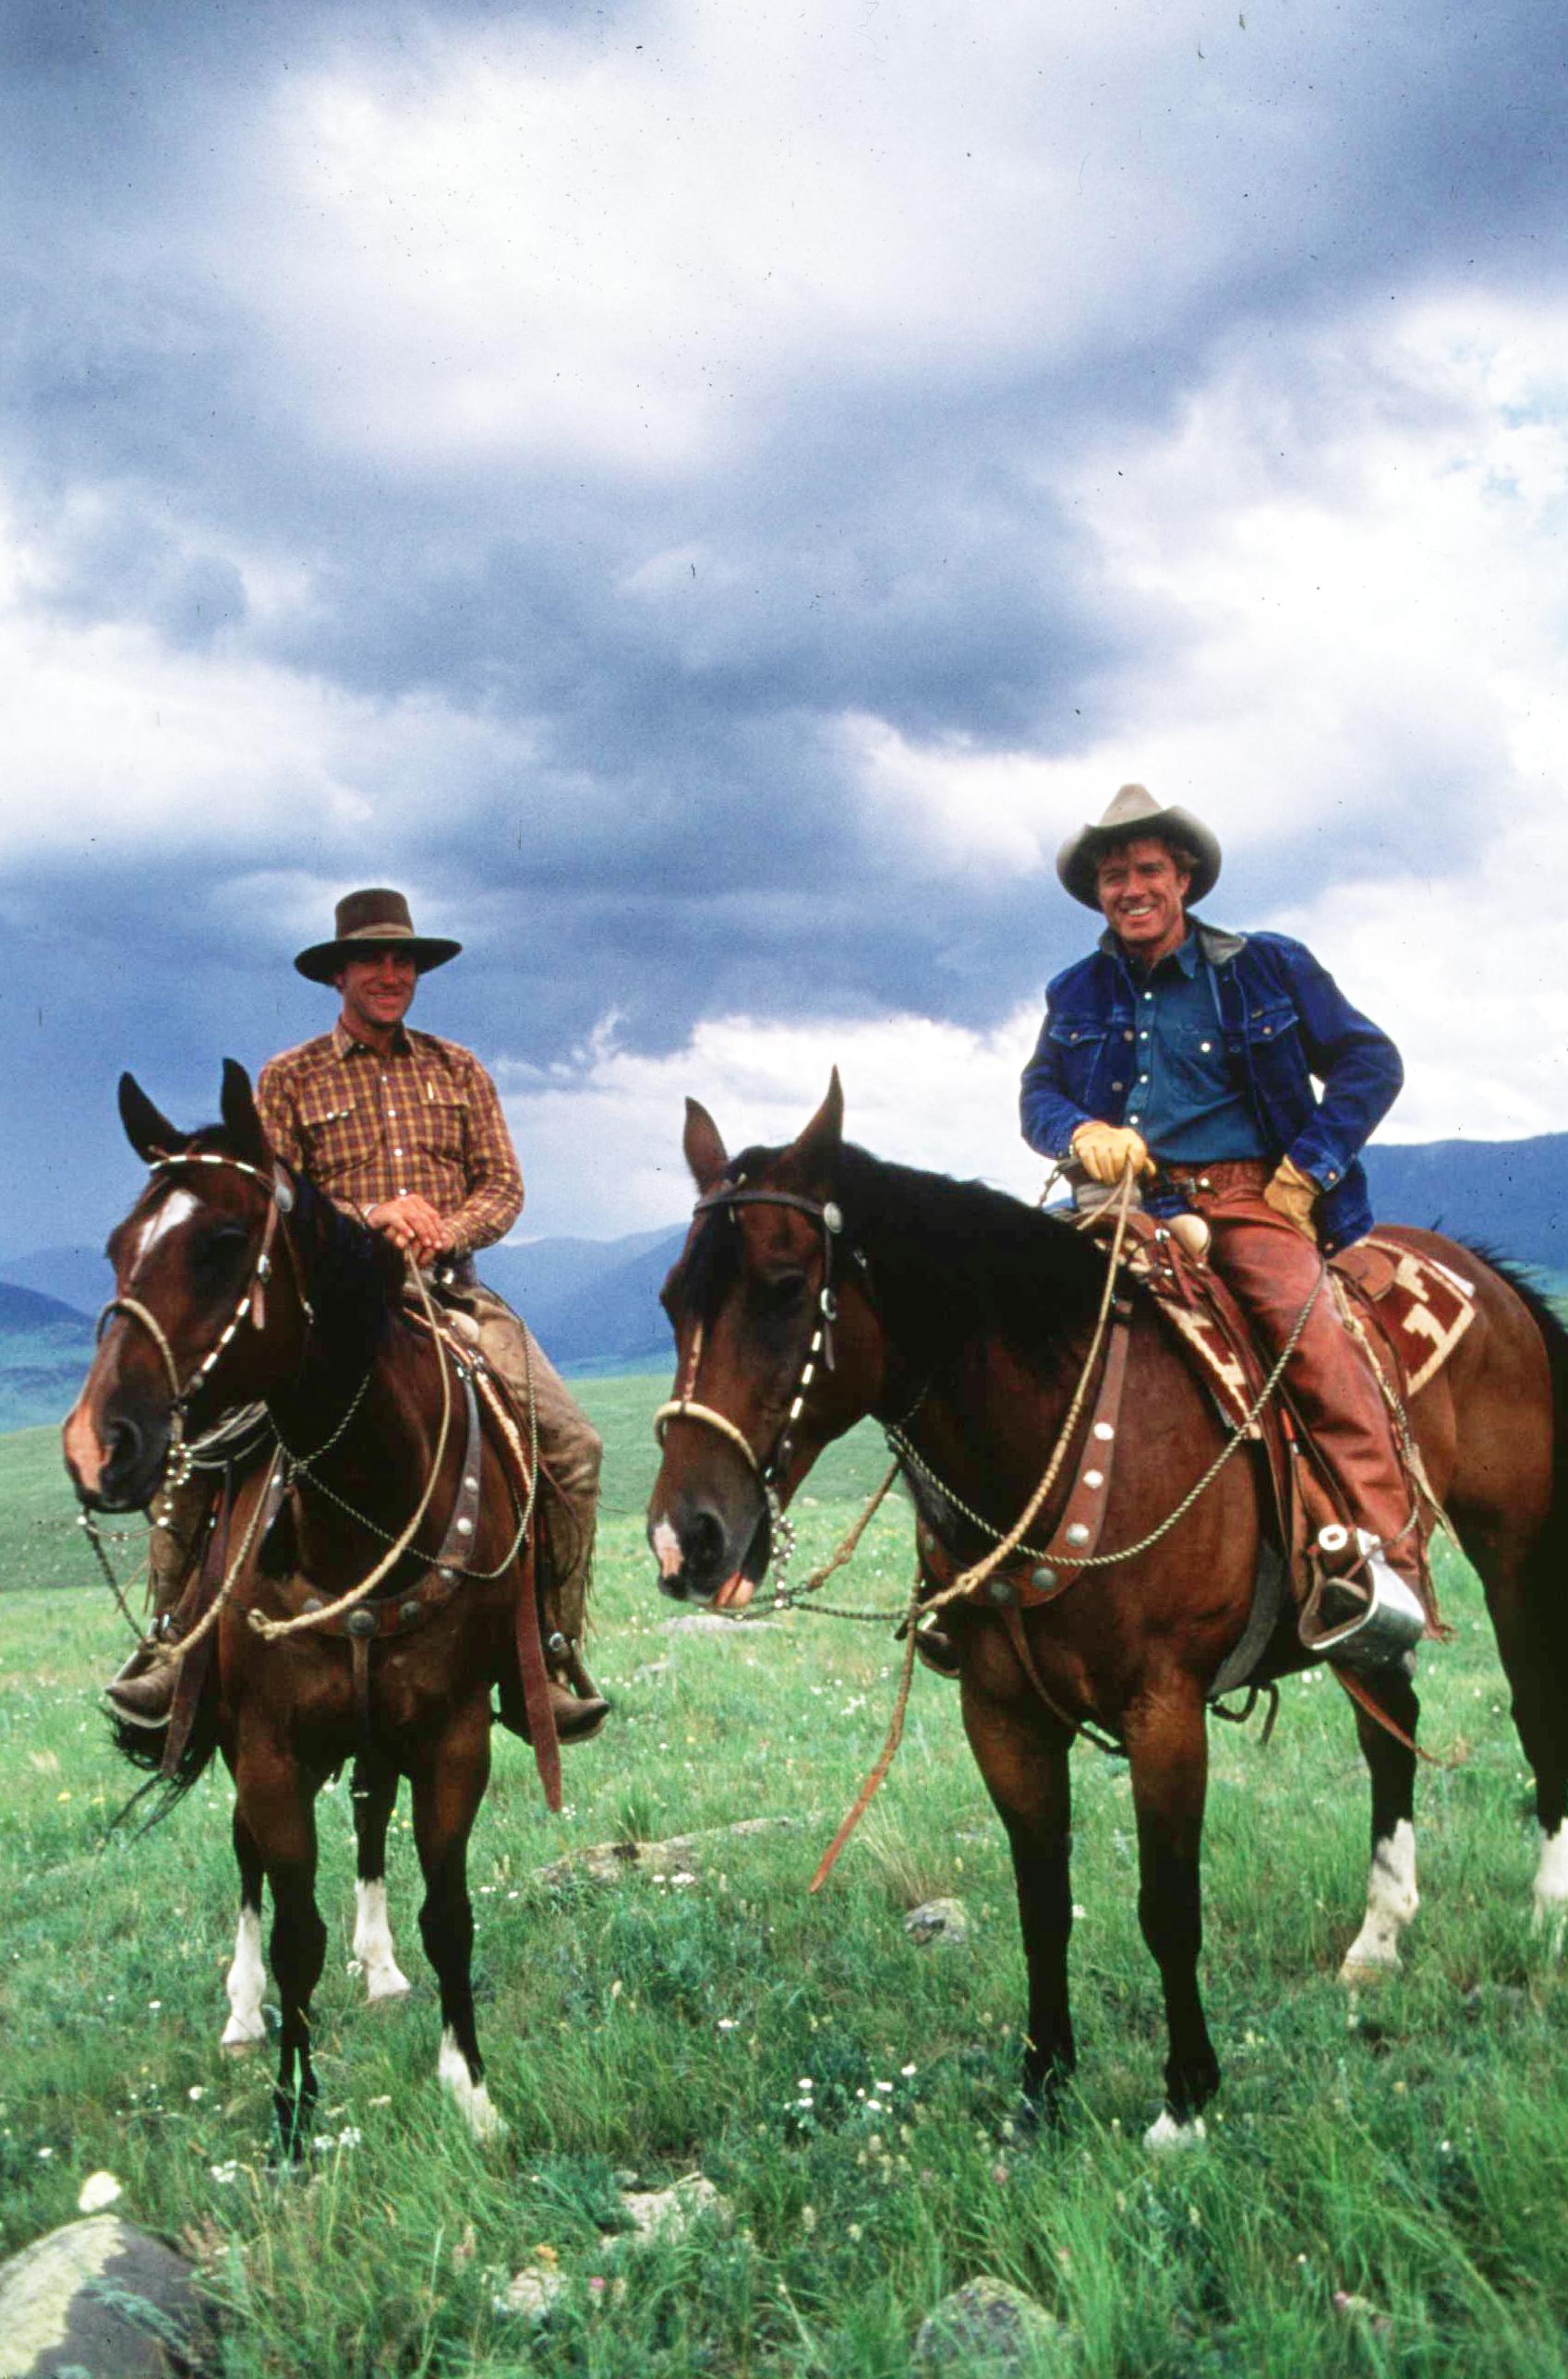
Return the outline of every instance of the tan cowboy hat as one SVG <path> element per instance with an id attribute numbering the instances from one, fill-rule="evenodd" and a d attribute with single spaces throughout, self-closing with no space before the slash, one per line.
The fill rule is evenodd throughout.
<path id="1" fill-rule="evenodd" d="M 1143 786 L 1133 782 L 1121 787 L 1098 823 L 1087 824 L 1060 848 L 1055 867 L 1063 887 L 1084 906 L 1098 910 L 1097 866 L 1107 849 L 1116 843 L 1141 837 L 1167 838 L 1178 842 L 1194 853 L 1196 862 L 1186 900 L 1194 905 L 1212 889 L 1221 872 L 1221 850 L 1216 837 L 1188 812 L 1178 806 L 1160 807 Z"/>
<path id="2" fill-rule="evenodd" d="M 438 967 L 458 955 L 463 945 L 451 939 L 416 936 L 404 895 L 382 887 L 354 891 L 336 902 L 334 939 L 305 948 L 295 960 L 296 970 L 312 982 L 331 984 L 349 959 L 366 954 L 368 949 L 390 946 L 406 948 L 420 973 Z"/>

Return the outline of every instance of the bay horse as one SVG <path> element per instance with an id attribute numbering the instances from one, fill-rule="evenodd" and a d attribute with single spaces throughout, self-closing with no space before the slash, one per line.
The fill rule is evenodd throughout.
<path id="1" fill-rule="evenodd" d="M 66 1466 L 84 1507 L 116 1514 L 147 1508 L 164 1479 L 172 1446 L 240 1407 L 261 1402 L 288 1465 L 290 1492 L 268 1502 L 265 1461 L 239 1481 L 226 1523 L 234 1586 L 217 1618 L 215 1650 L 172 1782 L 187 1790 L 221 1751 L 236 1789 L 233 1836 L 242 1894 L 223 2047 L 237 2049 L 263 2038 L 260 1910 L 263 1878 L 272 1893 L 271 1960 L 283 2014 L 275 2103 L 284 2144 L 297 2150 L 316 2098 L 309 2008 L 323 1963 L 326 1933 L 315 1903 L 317 1793 L 353 1759 L 359 1877 L 355 1945 L 372 1999 L 406 1990 L 387 1928 L 383 1845 L 400 1777 L 411 1781 L 414 1836 L 425 1883 L 420 1935 L 439 1982 L 442 2028 L 438 2074 L 479 2138 L 500 2131 L 476 2039 L 471 1974 L 474 1920 L 466 1876 L 466 1843 L 488 1780 L 492 1687 L 508 1723 L 532 1736 L 548 1795 L 559 1805 L 559 1767 L 548 1706 L 530 1677 L 529 1631 L 537 1638 L 530 1496 L 521 1499 L 473 1371 L 405 1306 L 403 1257 L 272 1155 L 243 1068 L 225 1062 L 219 1124 L 187 1135 L 163 1117 L 127 1073 L 120 1081 L 121 1119 L 152 1177 L 107 1244 L 116 1280 L 93 1363 L 63 1432 Z M 409 1548 L 332 1637 L 308 1628 L 268 1637 L 255 1625 L 330 1602 L 367 1577 L 401 1537 Z M 120 1721 L 119 1746 L 145 1767 L 163 1745 Z"/>
<path id="2" fill-rule="evenodd" d="M 1067 1413 L 1105 1287 L 1105 1255 L 1066 1222 L 988 1188 L 885 1162 L 845 1141 L 837 1072 L 825 1104 L 793 1143 L 730 1157 L 706 1110 L 688 1100 L 683 1149 L 700 1195 L 692 1231 L 663 1291 L 679 1359 L 647 1526 L 664 1592 L 733 1608 L 766 1570 L 776 1522 L 823 1447 L 869 1413 L 891 1431 L 921 1522 L 954 1568 L 978 1560 L 1025 1508 Z M 1220 2077 L 1199 1989 L 1207 1694 L 1247 1625 L 1271 1491 L 1249 1461 L 1233 1461 L 1151 1550 L 1080 1576 L 1060 1596 L 1012 1617 L 970 1599 L 947 1606 L 967 1738 L 1010 1842 L 1028 1979 L 1024 2092 L 1051 2112 L 1075 2061 L 1067 1985 L 1070 1741 L 1085 1723 L 1110 1733 L 1128 1755 L 1139 1839 L 1140 1927 L 1161 1974 L 1168 2034 L 1164 2108 L 1147 2136 L 1157 2148 L 1194 2141 Z M 1481 1577 L 1535 1792 L 1542 1844 L 1535 1888 L 1538 1918 L 1561 1933 L 1568 1892 L 1568 1331 L 1526 1284 L 1433 1234 L 1393 1235 L 1458 1266 L 1477 1283 L 1477 1316 L 1449 1361 L 1408 1407 L 1430 1484 Z M 1101 1543 L 1135 1549 L 1205 1474 L 1227 1431 L 1148 1298 L 1137 1298 Z M 1370 1779 L 1372 1852 L 1365 1921 L 1341 1972 L 1355 1981 L 1398 1964 L 1400 1933 L 1417 1909 L 1413 1800 L 1417 1697 L 1400 1665 L 1366 1670 L 1357 1682 L 1409 1742 L 1357 1709 Z M 1288 1600 L 1260 1675 L 1272 1678 L 1308 1665 Z"/>

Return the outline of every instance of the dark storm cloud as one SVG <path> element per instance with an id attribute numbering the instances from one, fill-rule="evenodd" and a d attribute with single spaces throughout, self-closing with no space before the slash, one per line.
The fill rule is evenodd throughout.
<path id="1" fill-rule="evenodd" d="M 1171 424 L 1215 362 L 1295 343 L 1299 466 L 1344 392 L 1331 370 L 1313 384 L 1311 324 L 1419 286 L 1530 285 L 1561 259 L 1562 40 L 1531 6 L 1297 11 L 1293 41 L 1248 39 L 1231 10 L 1195 23 L 1195 52 L 1063 117 L 1060 91 L 1042 78 L 1039 139 L 1082 141 L 1087 211 L 1042 231 L 1048 245 L 1086 235 L 1096 192 L 1147 177 L 1124 297 L 1100 287 L 1029 356 L 965 358 L 931 325 L 931 369 L 885 375 L 822 333 L 768 391 L 718 468 L 388 467 L 318 436 L 308 406 L 283 405 L 249 300 L 283 260 L 259 246 L 216 274 L 199 233 L 218 197 L 233 211 L 227 146 L 291 77 L 335 57 L 421 54 L 464 27 L 505 43 L 540 24 L 590 46 L 657 30 L 659 13 L 501 6 L 115 6 L 11 7 L 0 26 L 0 114 L 14 225 L 1 455 L 37 614 L 80 626 L 141 622 L 174 651 L 271 665 L 364 706 L 428 703 L 495 726 L 394 791 L 390 759 L 297 841 L 261 811 L 11 863 L 7 1133 L 36 1156 L 0 1226 L 6 1244 L 35 1242 L 61 1200 L 58 1139 L 42 1125 L 67 1096 L 73 1133 L 106 1115 L 119 1063 L 140 1063 L 156 1095 L 205 1111 L 221 1054 L 259 1058 L 324 1020 L 286 961 L 308 925 L 262 904 L 235 934 L 235 887 L 306 877 L 320 896 L 371 876 L 406 882 L 475 948 L 441 987 L 442 1028 L 544 1068 L 616 1008 L 636 1047 L 676 1047 L 697 1018 L 722 1010 L 873 1017 L 904 1008 L 981 1026 L 1031 992 L 1084 935 L 1039 875 L 950 881 L 863 800 L 835 720 L 864 711 L 912 739 L 1067 755 L 1103 743 L 1138 672 L 1177 653 L 1188 628 L 1173 604 L 1110 586 L 1062 491 L 1066 470 L 1114 431 L 1128 449 Z M 1229 914 L 1284 900 L 1323 850 L 1311 837 L 1231 869 Z M 1164 195 L 1202 225 L 1209 259 L 1194 282 L 1173 239 L 1164 295 Z M 1335 863 L 1386 862 L 1393 819 L 1344 820 Z M 1410 810 L 1463 809 L 1467 787 L 1436 758 Z M 240 557 L 258 556 L 291 581 L 287 599 L 256 601 Z M 101 1153 L 89 1207 L 121 1160 Z"/>

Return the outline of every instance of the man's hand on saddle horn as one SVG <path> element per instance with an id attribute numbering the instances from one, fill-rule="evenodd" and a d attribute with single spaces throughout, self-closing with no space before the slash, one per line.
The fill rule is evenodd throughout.
<path id="1" fill-rule="evenodd" d="M 416 1193 L 408 1193 L 369 1208 L 364 1216 L 368 1225 L 389 1238 L 395 1246 L 413 1256 L 415 1262 L 423 1267 L 451 1243 L 451 1226 L 424 1198 Z"/>
<path id="2" fill-rule="evenodd" d="M 1113 1189 L 1119 1184 L 1130 1161 L 1135 1174 L 1152 1173 L 1155 1168 L 1146 1144 L 1137 1130 L 1090 1118 L 1079 1126 L 1071 1137 L 1071 1153 L 1093 1182 Z"/>
<path id="3" fill-rule="evenodd" d="M 1315 1210 L 1320 1194 L 1318 1184 L 1287 1157 L 1282 1159 L 1274 1174 L 1263 1190 L 1264 1202 L 1316 1244 Z"/>

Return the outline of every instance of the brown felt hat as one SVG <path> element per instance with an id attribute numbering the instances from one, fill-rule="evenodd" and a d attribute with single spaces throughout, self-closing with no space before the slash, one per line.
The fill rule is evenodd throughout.
<path id="1" fill-rule="evenodd" d="M 1131 782 L 1121 787 L 1098 823 L 1087 824 L 1060 848 L 1055 867 L 1063 887 L 1083 905 L 1098 911 L 1097 871 L 1100 861 L 1111 847 L 1135 838 L 1161 838 L 1179 843 L 1195 854 L 1196 863 L 1186 899 L 1193 906 L 1212 889 L 1221 872 L 1221 850 L 1216 837 L 1188 811 L 1178 806 L 1160 806 L 1143 786 Z"/>
<path id="2" fill-rule="evenodd" d="M 313 982 L 331 984 L 347 960 L 377 948 L 394 946 L 407 950 L 420 973 L 438 967 L 458 955 L 463 945 L 451 939 L 417 936 L 414 929 L 405 896 L 387 888 L 372 888 L 349 893 L 335 904 L 335 938 L 310 947 L 297 955 L 294 962 L 297 972 Z"/>

